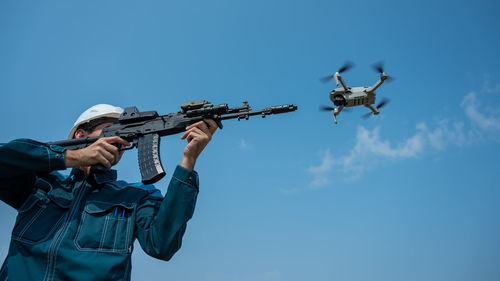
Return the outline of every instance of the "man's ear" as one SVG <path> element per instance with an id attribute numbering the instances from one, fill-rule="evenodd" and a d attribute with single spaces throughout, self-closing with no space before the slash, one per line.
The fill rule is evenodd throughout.
<path id="1" fill-rule="evenodd" d="M 86 137 L 90 134 L 88 132 L 82 129 L 78 129 L 75 133 L 75 139 L 80 138 Z"/>

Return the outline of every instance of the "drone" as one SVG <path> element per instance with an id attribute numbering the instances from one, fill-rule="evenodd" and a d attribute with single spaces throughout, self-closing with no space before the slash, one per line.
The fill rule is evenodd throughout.
<path id="1" fill-rule="evenodd" d="M 333 116 L 335 124 L 338 124 L 337 117 L 343 110 L 348 111 L 352 109 L 352 107 L 363 105 L 372 111 L 362 116 L 367 118 L 373 115 L 377 115 L 380 113 L 379 109 L 386 105 L 390 101 L 387 99 L 382 99 L 382 101 L 374 107 L 376 99 L 376 89 L 384 83 L 384 81 L 393 79 L 385 73 L 383 69 L 383 63 L 380 62 L 372 66 L 376 71 L 380 73 L 380 80 L 370 87 L 348 87 L 340 74 L 355 66 L 351 62 L 347 62 L 334 74 L 321 78 L 322 83 L 326 83 L 332 79 L 334 79 L 338 87 L 340 82 L 342 86 L 332 90 L 329 95 L 331 100 L 336 107 L 325 106 L 321 106 L 319 110 L 326 111 L 333 111 Z"/>

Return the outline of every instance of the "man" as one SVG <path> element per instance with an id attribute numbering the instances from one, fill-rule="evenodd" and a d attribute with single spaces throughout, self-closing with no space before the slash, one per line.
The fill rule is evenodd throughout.
<path id="1" fill-rule="evenodd" d="M 130 280 L 131 266 L 131 256 L 134 240 L 138 239 L 144 252 L 156 258 L 168 261 L 180 247 L 187 222 L 192 216 L 198 192 L 198 175 L 193 169 L 197 158 L 211 138 L 217 127 L 213 120 L 205 120 L 187 127 L 181 138 L 187 140 L 181 163 L 175 169 L 165 197 L 152 185 L 134 184 L 116 180 L 116 171 L 109 169 L 119 162 L 122 154 L 115 145 L 128 146 L 129 142 L 118 137 L 102 138 L 86 148 L 78 150 L 69 150 L 27 139 L 15 140 L 0 146 L 0 199 L 19 211 L 13 231 L 8 255 L 0 272 L 0 280 L 28 281 L 77 280 Z M 102 129 L 113 124 L 123 110 L 117 107 L 101 104 L 90 108 L 81 115 L 70 132 L 69 138 L 75 138 L 99 136 Z M 102 173 L 92 173 L 89 166 L 103 164 L 108 170 Z M 56 171 L 73 167 L 69 176 L 65 177 Z"/>

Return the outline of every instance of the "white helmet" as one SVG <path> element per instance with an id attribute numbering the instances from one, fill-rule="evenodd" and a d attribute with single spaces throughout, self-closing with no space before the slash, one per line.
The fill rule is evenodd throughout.
<path id="1" fill-rule="evenodd" d="M 68 139 L 73 139 L 75 133 L 80 126 L 86 123 L 97 120 L 103 118 L 107 118 L 118 119 L 121 114 L 124 110 L 121 108 L 106 104 L 98 104 L 91 107 L 85 111 L 79 116 L 71 130 L 68 136 Z"/>

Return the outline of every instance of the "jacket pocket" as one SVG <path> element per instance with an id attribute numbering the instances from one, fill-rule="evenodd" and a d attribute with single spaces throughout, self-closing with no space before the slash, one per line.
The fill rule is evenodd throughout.
<path id="1" fill-rule="evenodd" d="M 133 220 L 135 204 L 119 202 L 88 201 L 82 214 L 81 220 L 74 241 L 77 248 L 82 251 L 112 252 L 117 253 L 130 253 L 133 236 Z"/>
<path id="2" fill-rule="evenodd" d="M 53 236 L 56 230 L 60 225 L 68 209 L 67 205 L 57 201 L 56 198 L 50 198 L 45 191 L 39 190 L 35 193 L 30 195 L 24 203 L 18 210 L 18 215 L 12 233 L 12 239 L 23 242 L 32 244 L 44 241 Z"/>

